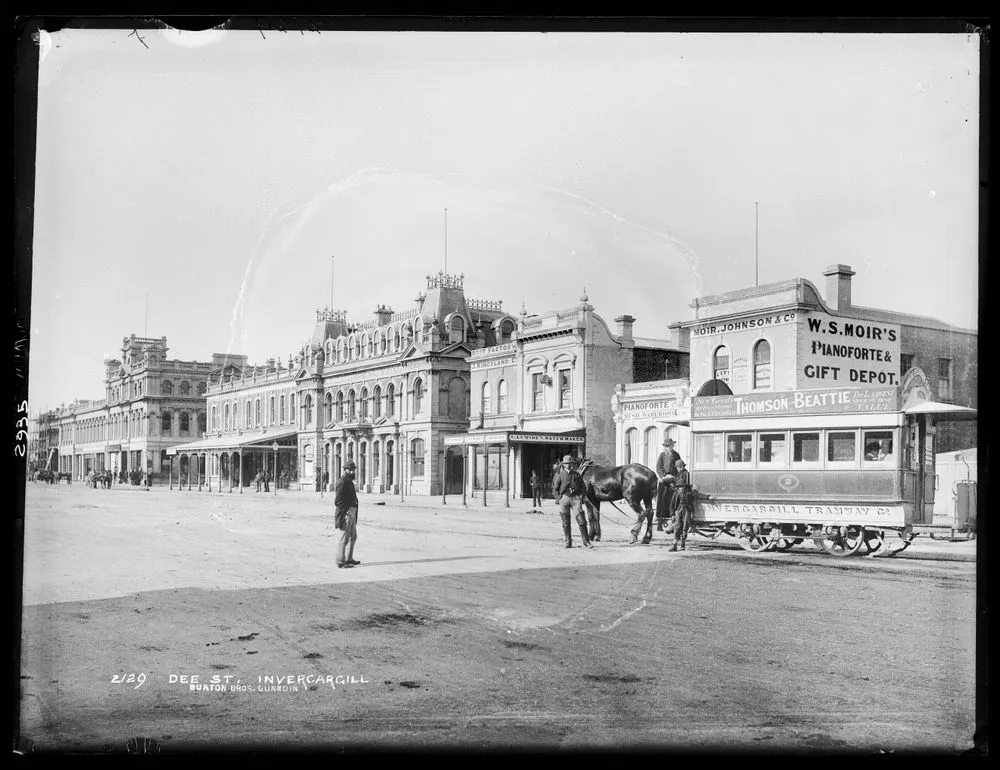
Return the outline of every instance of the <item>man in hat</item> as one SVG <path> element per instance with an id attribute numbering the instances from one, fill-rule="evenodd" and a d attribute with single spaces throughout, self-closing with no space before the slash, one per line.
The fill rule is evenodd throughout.
<path id="1" fill-rule="evenodd" d="M 580 530 L 583 546 L 589 548 L 593 547 L 588 536 L 587 523 L 583 508 L 583 499 L 585 492 L 585 486 L 581 475 L 577 472 L 575 460 L 572 455 L 564 455 L 560 468 L 553 481 L 553 493 L 559 507 L 566 548 L 572 548 L 572 523 L 571 514 L 574 514 Z"/>
<path id="2" fill-rule="evenodd" d="M 336 556 L 337 568 L 351 568 L 362 563 L 353 559 L 353 551 L 357 536 L 358 499 L 353 479 L 355 474 L 356 466 L 353 461 L 348 461 L 344 467 L 344 473 L 335 485 L 335 526 L 341 533 L 337 543 Z"/>
<path id="3" fill-rule="evenodd" d="M 657 530 L 663 532 L 665 520 L 669 517 L 669 507 L 672 496 L 672 488 L 676 472 L 676 463 L 681 459 L 679 453 L 674 450 L 675 442 L 670 436 L 663 439 L 663 449 L 659 455 L 657 461 L 655 471 L 659 479 L 656 508 Z"/>
<path id="4" fill-rule="evenodd" d="M 677 551 L 679 545 L 681 550 L 685 550 L 687 533 L 690 527 L 690 519 L 693 508 L 693 491 L 690 479 L 690 474 L 686 469 L 684 461 L 679 459 L 675 462 L 676 479 L 670 504 L 670 512 L 674 519 L 674 542 L 669 551 Z"/>

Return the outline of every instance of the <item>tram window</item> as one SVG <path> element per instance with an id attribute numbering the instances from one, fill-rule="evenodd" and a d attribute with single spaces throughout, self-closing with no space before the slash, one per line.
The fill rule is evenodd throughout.
<path id="1" fill-rule="evenodd" d="M 698 434 L 694 435 L 695 464 L 696 468 L 721 468 L 723 453 L 723 435 L 719 433 L 710 433 L 708 434 Z"/>
<path id="2" fill-rule="evenodd" d="M 758 450 L 758 460 L 761 465 L 767 464 L 784 466 L 787 459 L 787 442 L 785 433 L 762 433 L 759 435 Z"/>
<path id="3" fill-rule="evenodd" d="M 820 437 L 818 432 L 811 432 L 809 433 L 794 433 L 792 438 L 793 448 L 793 462 L 810 462 L 814 463 L 819 462 L 819 449 Z"/>
<path id="4" fill-rule="evenodd" d="M 842 431 L 834 432 L 827 432 L 828 446 L 827 460 L 830 462 L 854 462 L 856 455 L 856 442 L 857 434 L 853 431 Z"/>
<path id="5" fill-rule="evenodd" d="M 878 462 L 891 461 L 893 453 L 893 431 L 865 431 L 863 435 L 864 459 L 867 462 Z"/>
<path id="6" fill-rule="evenodd" d="M 727 463 L 753 463 L 753 446 L 751 434 L 727 434 Z"/>

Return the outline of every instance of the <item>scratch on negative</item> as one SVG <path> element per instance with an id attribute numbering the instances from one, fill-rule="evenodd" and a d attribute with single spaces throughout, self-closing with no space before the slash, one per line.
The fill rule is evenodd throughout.
<path id="1" fill-rule="evenodd" d="M 601 626 L 601 631 L 608 631 L 612 630 L 624 621 L 647 606 L 647 600 L 643 599 L 640 605 L 626 612 L 609 626 Z"/>

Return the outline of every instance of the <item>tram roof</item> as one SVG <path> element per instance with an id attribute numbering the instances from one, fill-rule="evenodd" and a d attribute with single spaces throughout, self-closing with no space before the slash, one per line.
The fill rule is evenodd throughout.
<path id="1" fill-rule="evenodd" d="M 949 403 L 926 401 L 903 408 L 904 414 L 920 414 L 935 415 L 942 419 L 957 420 L 976 420 L 978 415 L 977 410 Z"/>
<path id="2" fill-rule="evenodd" d="M 205 451 L 245 448 L 260 443 L 260 448 L 269 449 L 274 441 L 296 437 L 298 432 L 295 428 L 278 431 L 270 431 L 256 430 L 234 435 L 230 434 L 209 437 L 198 441 L 166 448 L 168 456 L 183 453 L 199 453 Z"/>

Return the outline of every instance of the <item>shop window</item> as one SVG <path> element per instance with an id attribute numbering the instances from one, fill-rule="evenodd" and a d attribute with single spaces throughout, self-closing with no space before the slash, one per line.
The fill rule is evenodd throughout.
<path id="1" fill-rule="evenodd" d="M 787 459 L 787 436 L 783 433 L 760 433 L 758 441 L 758 461 L 759 465 L 785 466 Z"/>
<path id="2" fill-rule="evenodd" d="M 559 402 L 558 409 L 568 409 L 572 408 L 571 370 L 567 369 L 562 369 L 557 371 L 558 394 Z"/>
<path id="3" fill-rule="evenodd" d="M 507 404 L 507 384 L 505 380 L 501 380 L 498 384 L 498 395 L 497 414 L 506 414 L 508 409 Z"/>
<path id="4" fill-rule="evenodd" d="M 744 463 L 748 464 L 753 462 L 753 443 L 751 434 L 727 434 L 727 464 L 740 464 Z"/>
<path id="5" fill-rule="evenodd" d="M 756 389 L 770 388 L 772 383 L 771 345 L 765 340 L 761 340 L 754 346 L 753 353 L 753 387 Z"/>
<path id="6" fill-rule="evenodd" d="M 894 450 L 893 431 L 863 431 L 862 445 L 864 449 L 864 459 L 866 463 L 881 463 L 892 464 Z"/>
<path id="7" fill-rule="evenodd" d="M 827 457 L 827 462 L 854 462 L 856 455 L 856 444 L 857 435 L 855 431 L 829 431 L 827 434 L 827 442 L 828 446 Z"/>
<path id="8" fill-rule="evenodd" d="M 544 411 L 544 404 L 543 375 L 540 371 L 531 375 L 532 403 L 533 411 L 538 412 Z"/>
<path id="9" fill-rule="evenodd" d="M 793 453 L 792 458 L 794 463 L 819 463 L 819 450 L 820 434 L 817 432 L 808 432 L 806 433 L 794 433 L 792 437 Z"/>
<path id="10" fill-rule="evenodd" d="M 952 363 L 950 359 L 938 358 L 938 398 L 943 401 L 949 401 L 953 398 L 952 387 Z"/>
<path id="11" fill-rule="evenodd" d="M 730 383 L 730 355 L 727 347 L 721 346 L 715 350 L 713 357 L 713 378 L 725 382 L 728 386 Z"/>
<path id="12" fill-rule="evenodd" d="M 425 460 L 424 453 L 424 440 L 419 438 L 413 440 L 411 444 L 411 475 L 416 478 L 424 477 L 424 464 Z"/>
<path id="13" fill-rule="evenodd" d="M 481 399 L 481 412 L 483 415 L 487 415 L 491 414 L 491 390 L 489 382 L 484 382 L 482 386 Z"/>
<path id="14" fill-rule="evenodd" d="M 695 466 L 699 468 L 721 468 L 723 464 L 724 435 L 720 433 L 694 434 Z"/>

